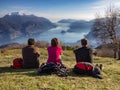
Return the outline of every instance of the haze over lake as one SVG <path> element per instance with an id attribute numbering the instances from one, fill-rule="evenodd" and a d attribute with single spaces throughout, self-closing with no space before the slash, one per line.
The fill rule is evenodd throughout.
<path id="1" fill-rule="evenodd" d="M 60 41 L 67 42 L 65 43 L 69 42 L 70 43 L 75 42 L 79 40 L 84 37 L 84 35 L 88 33 L 89 32 L 84 31 L 86 32 L 77 33 L 69 32 L 61 33 L 63 30 L 66 31 L 69 29 L 69 24 L 61 23 L 57 23 L 58 26 L 57 27 L 47 31 L 40 34 L 39 35 L 37 38 L 39 40 L 43 40 L 48 41 L 52 38 L 56 37 L 60 39 Z"/>
<path id="2" fill-rule="evenodd" d="M 37 35 L 33 35 L 29 37 L 22 37 L 12 41 L 19 42 L 26 42 L 27 39 L 31 37 L 35 38 L 37 40 L 41 41 L 45 41 L 50 42 L 51 39 L 55 37 L 56 37 L 61 41 L 65 43 L 75 43 L 79 40 L 85 37 L 83 36 L 87 34 L 88 34 L 90 30 L 85 30 L 85 32 L 78 33 L 74 32 L 67 32 L 68 28 L 69 30 L 69 25 L 71 24 L 68 23 L 57 23 L 56 22 L 57 26 L 56 28 L 53 28 L 44 32 L 36 34 Z M 62 31 L 65 31 L 63 34 Z"/>

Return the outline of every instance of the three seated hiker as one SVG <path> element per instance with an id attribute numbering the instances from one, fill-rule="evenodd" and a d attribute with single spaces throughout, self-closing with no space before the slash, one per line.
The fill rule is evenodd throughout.
<path id="1" fill-rule="evenodd" d="M 73 72 L 79 75 L 82 75 L 80 74 L 84 75 L 88 75 L 92 76 L 96 78 L 102 79 L 101 72 L 102 68 L 102 64 L 101 63 L 99 68 L 98 65 L 98 64 L 94 66 L 93 63 L 93 53 L 92 49 L 87 46 L 88 43 L 87 38 L 86 40 L 85 38 L 81 40 L 81 43 L 82 47 L 75 50 L 74 51 L 76 59 L 76 64 L 73 69 Z"/>
<path id="2" fill-rule="evenodd" d="M 81 45 L 83 46 L 75 50 L 74 51 L 76 59 L 76 62 L 86 62 L 93 63 L 93 52 L 92 48 L 91 48 L 87 46 L 88 42 L 88 40 L 84 38 L 84 39 L 81 40 Z"/>
<path id="3" fill-rule="evenodd" d="M 28 39 L 28 46 L 27 46 L 23 48 L 22 49 L 23 63 L 23 68 L 39 68 L 39 56 L 40 56 L 39 52 L 39 48 L 35 46 L 35 40 L 33 38 L 29 38 L 31 39 Z"/>
<path id="4" fill-rule="evenodd" d="M 62 51 L 63 51 L 61 46 L 59 46 L 59 42 L 57 38 L 53 38 L 51 41 L 51 47 L 50 45 L 47 49 L 48 53 L 48 59 L 45 65 L 43 63 L 40 68 L 39 68 L 37 73 L 39 74 L 43 74 L 43 73 L 47 74 L 56 73 L 61 76 L 66 76 L 67 75 L 66 70 L 66 68 L 63 64 L 61 58 Z"/>
<path id="5" fill-rule="evenodd" d="M 28 39 L 28 46 L 27 46 L 22 49 L 22 52 L 23 60 L 19 59 L 21 58 L 17 58 L 20 63 L 21 60 L 23 67 L 21 67 L 27 69 L 32 68 L 36 68 L 37 70 L 37 74 L 40 75 L 44 75 L 49 74 L 51 75 L 53 73 L 57 74 L 59 76 L 66 76 L 68 75 L 67 70 L 67 69 L 62 62 L 61 56 L 63 51 L 61 46 L 60 46 L 59 42 L 57 38 L 53 38 L 51 41 L 51 46 L 48 46 L 47 50 L 48 52 L 48 58 L 46 62 L 47 63 L 42 63 L 40 67 L 39 66 L 39 56 L 40 56 L 39 52 L 39 48 L 37 47 L 35 47 L 35 40 L 33 38 L 29 38 L 31 39 Z M 87 75 L 92 76 L 96 78 L 102 79 L 101 73 L 102 67 L 102 63 L 99 68 L 98 65 L 98 64 L 94 66 L 93 63 L 93 53 L 92 49 L 87 46 L 88 42 L 87 39 L 82 39 L 81 42 L 82 47 L 79 48 L 75 50 L 74 51 L 75 56 L 76 60 L 76 65 L 74 65 L 73 70 L 74 73 L 78 75 Z"/>

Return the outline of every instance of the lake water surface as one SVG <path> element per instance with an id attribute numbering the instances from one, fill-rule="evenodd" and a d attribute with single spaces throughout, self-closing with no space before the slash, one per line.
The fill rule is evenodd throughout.
<path id="1" fill-rule="evenodd" d="M 77 33 L 73 32 L 75 33 L 71 32 L 66 32 L 69 28 L 69 24 L 61 23 L 57 23 L 58 27 L 54 28 L 51 29 L 45 32 L 41 33 L 37 36 L 36 37 L 37 41 L 38 40 L 48 41 L 49 42 L 52 38 L 57 37 L 60 41 L 68 43 L 72 43 L 77 41 L 84 37 L 84 35 L 88 33 L 89 32 L 81 32 Z M 61 31 L 65 31 L 65 33 L 61 33 Z M 88 31 L 87 29 L 86 31 Z"/>

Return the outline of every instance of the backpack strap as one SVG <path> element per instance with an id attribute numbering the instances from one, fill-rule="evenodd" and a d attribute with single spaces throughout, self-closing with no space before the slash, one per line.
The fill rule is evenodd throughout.
<path id="1" fill-rule="evenodd" d="M 92 71 L 94 66 L 90 63 L 86 62 L 85 61 L 86 71 Z"/>

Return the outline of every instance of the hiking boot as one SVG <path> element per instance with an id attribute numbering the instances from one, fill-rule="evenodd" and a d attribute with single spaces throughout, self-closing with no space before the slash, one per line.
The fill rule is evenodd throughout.
<path id="1" fill-rule="evenodd" d="M 45 64 L 46 63 L 42 63 L 40 67 L 40 68 L 44 66 Z"/>
<path id="2" fill-rule="evenodd" d="M 97 74 L 92 77 L 94 77 L 99 79 L 103 79 L 102 75 L 98 74 Z"/>
<path id="3" fill-rule="evenodd" d="M 98 64 L 96 64 L 95 67 L 98 67 Z"/>
<path id="4" fill-rule="evenodd" d="M 103 65 L 101 63 L 99 67 L 100 69 L 102 72 Z"/>

